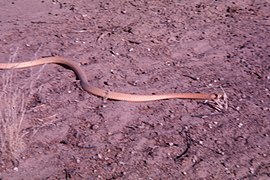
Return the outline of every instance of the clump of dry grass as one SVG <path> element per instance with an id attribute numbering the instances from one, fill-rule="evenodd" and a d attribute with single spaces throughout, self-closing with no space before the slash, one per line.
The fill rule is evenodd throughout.
<path id="1" fill-rule="evenodd" d="M 3 73 L 2 78 L 0 82 L 0 157 L 4 157 L 10 160 L 18 159 L 19 155 L 26 148 L 25 144 L 23 140 L 24 135 L 22 132 L 22 125 L 25 117 L 26 109 L 26 103 L 27 99 L 37 91 L 33 88 L 35 83 L 41 75 L 44 66 L 43 65 L 35 75 L 32 68 L 30 68 L 30 78 L 26 80 L 22 86 L 18 83 L 12 80 L 17 78 L 14 76 L 18 75 L 12 70 L 8 70 Z M 16 48 L 14 54 L 9 58 L 9 62 L 14 62 L 18 52 L 18 48 Z M 40 49 L 40 46 L 34 57 L 37 58 L 37 54 Z"/>
<path id="2" fill-rule="evenodd" d="M 14 156 L 17 156 L 17 153 L 21 151 L 24 146 L 22 138 L 20 134 L 22 122 L 23 122 L 25 113 L 25 95 L 20 87 L 15 86 L 12 81 L 13 75 L 13 71 L 5 72 L 2 78 L 3 82 L 2 89 L 0 92 L 0 101 L 1 99 L 0 107 L 0 145 L 2 153 L 11 154 Z"/>
<path id="3" fill-rule="evenodd" d="M 9 158 L 16 158 L 19 153 L 24 149 L 24 145 L 22 137 L 20 133 L 21 131 L 21 126 L 24 119 L 25 111 L 26 111 L 25 106 L 25 98 L 24 87 L 16 86 L 13 82 L 14 71 L 6 71 L 2 76 L 2 83 L 0 87 L 0 154 L 4 154 L 13 156 Z M 15 55 L 10 57 L 10 62 L 14 60 Z"/>

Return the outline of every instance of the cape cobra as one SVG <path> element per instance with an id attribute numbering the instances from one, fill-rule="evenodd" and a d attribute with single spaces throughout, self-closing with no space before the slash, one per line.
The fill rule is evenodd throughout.
<path id="1" fill-rule="evenodd" d="M 43 58 L 31 61 L 15 63 L 0 63 L 0 70 L 17 69 L 25 68 L 47 64 L 58 64 L 69 68 L 74 71 L 74 72 L 79 80 L 80 80 L 80 84 L 83 89 L 89 93 L 108 99 L 124 101 L 141 102 L 158 100 L 167 99 L 189 99 L 212 100 L 217 100 L 217 99 L 222 97 L 224 95 L 220 94 L 215 94 L 193 93 L 172 93 L 156 95 L 143 95 L 131 94 L 115 92 L 107 91 L 90 85 L 89 83 L 86 75 L 79 65 L 65 58 L 61 57 L 45 57 L 47 58 Z"/>

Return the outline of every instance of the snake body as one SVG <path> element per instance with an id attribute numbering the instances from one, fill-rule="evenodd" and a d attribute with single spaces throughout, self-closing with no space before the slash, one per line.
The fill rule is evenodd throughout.
<path id="1" fill-rule="evenodd" d="M 3 70 L 15 69 L 19 69 L 37 66 L 47 64 L 56 64 L 61 65 L 70 69 L 73 70 L 80 82 L 81 87 L 87 92 L 107 99 L 117 100 L 124 101 L 141 102 L 158 100 L 169 99 L 190 99 L 211 100 L 215 100 L 222 96 L 222 95 L 218 94 L 214 94 L 192 93 L 172 93 L 156 95 L 142 95 L 123 93 L 108 91 L 92 86 L 89 83 L 86 75 L 79 65 L 65 58 L 61 57 L 45 57 L 47 58 L 43 58 L 31 61 L 16 63 L 0 63 L 0 69 Z"/>

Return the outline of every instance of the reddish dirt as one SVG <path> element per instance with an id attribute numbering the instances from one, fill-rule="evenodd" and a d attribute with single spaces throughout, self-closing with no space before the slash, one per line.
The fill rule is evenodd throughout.
<path id="1" fill-rule="evenodd" d="M 229 109 L 224 112 L 219 112 L 201 101 L 175 99 L 142 103 L 135 103 L 106 100 L 87 93 L 81 89 L 72 71 L 56 65 L 48 65 L 29 69 L 12 71 L 13 81 L 11 91 L 1 91 L 10 94 L 11 99 L 17 94 L 16 104 L 22 104 L 23 109 L 12 113 L 18 116 L 24 114 L 21 125 L 15 132 L 19 136 L 9 143 L 3 129 L 7 116 L 3 116 L 7 111 L 2 109 L 9 107 L 14 110 L 16 105 L 11 105 L 6 101 L 2 102 L 1 118 L 2 138 L 0 153 L 0 179 L 270 179 L 270 109 L 270 43 L 270 0 L 221 0 L 137 1 L 117 1 L 111 2 L 79 0 L 54 0 L 24 1 L 14 0 L 0 2 L 0 22 L 1 62 L 6 62 L 10 59 L 19 62 L 50 56 L 63 56 L 81 64 L 91 83 L 96 86 L 109 90 L 142 94 L 174 92 L 222 92 L 221 86 L 229 97 Z M 0 75 L 4 77 L 9 72 L 0 70 Z M 5 86 L 4 78 L 1 79 L 1 89 Z"/>

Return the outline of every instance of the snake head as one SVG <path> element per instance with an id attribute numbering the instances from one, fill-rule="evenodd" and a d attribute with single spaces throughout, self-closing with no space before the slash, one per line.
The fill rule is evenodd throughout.
<path id="1" fill-rule="evenodd" d="M 208 101 L 207 100 L 208 105 L 217 110 L 218 111 L 226 111 L 228 108 L 228 98 L 227 94 L 223 91 L 223 94 L 214 94 L 215 96 L 216 97 L 212 99 L 214 100 Z"/>

